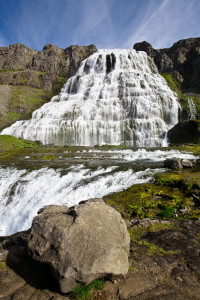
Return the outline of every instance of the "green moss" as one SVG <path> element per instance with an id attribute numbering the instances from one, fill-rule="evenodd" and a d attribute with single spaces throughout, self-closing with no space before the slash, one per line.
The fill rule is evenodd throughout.
<path id="1" fill-rule="evenodd" d="M 107 203 L 122 213 L 129 219 L 133 217 L 143 218 L 148 216 L 155 217 L 163 210 L 160 205 L 171 206 L 175 208 L 180 208 L 187 205 L 188 200 L 182 191 L 178 189 L 160 185 L 161 184 L 142 184 L 140 185 L 134 185 L 126 190 L 121 192 L 111 194 L 105 197 L 104 198 Z M 159 216 L 162 217 L 162 215 Z"/>
<path id="2" fill-rule="evenodd" d="M 173 147 L 173 149 L 181 151 L 187 151 L 191 152 L 195 155 L 198 155 L 199 157 L 200 153 L 200 144 L 191 144 L 193 145 L 189 145 L 179 146 Z"/>
<path id="3" fill-rule="evenodd" d="M 38 147 L 37 143 L 36 143 L 32 141 L 22 140 L 12 136 L 6 135 L 0 135 L 0 158 L 12 156 L 15 153 L 19 153 L 20 151 L 21 150 L 25 148 L 33 148 Z"/>
<path id="4" fill-rule="evenodd" d="M 55 155 L 44 155 L 46 156 L 42 156 L 42 160 L 52 160 L 57 158 L 57 156 Z"/>
<path id="5" fill-rule="evenodd" d="M 165 255 L 171 255 L 180 253 L 177 251 L 167 251 L 155 244 L 149 242 L 145 239 L 142 237 L 148 232 L 155 232 L 163 230 L 169 230 L 174 228 L 174 224 L 170 223 L 157 223 L 159 224 L 155 224 L 148 227 L 140 226 L 142 225 L 136 226 L 135 226 L 129 230 L 130 238 L 133 241 L 139 245 L 145 246 L 146 248 L 146 253 L 149 255 L 160 255 L 158 256 Z"/>
<path id="6" fill-rule="evenodd" d="M 172 218 L 174 214 L 175 210 L 175 208 L 171 206 L 168 206 L 163 204 L 159 204 L 158 206 L 161 210 L 162 211 L 158 213 L 158 217 L 159 216 L 163 218 Z"/>
<path id="7" fill-rule="evenodd" d="M 63 86 L 66 82 L 67 81 L 66 77 L 62 77 L 57 75 L 56 78 L 56 80 L 54 80 L 53 85 L 53 90 L 54 94 L 58 94 Z"/>
<path id="8" fill-rule="evenodd" d="M 93 292 L 96 290 L 103 290 L 105 281 L 102 277 L 101 279 L 98 279 L 90 283 L 89 285 L 85 286 L 77 286 L 72 290 L 72 294 L 77 298 L 75 299 L 84 299 L 82 300 L 92 299 L 93 297 Z"/>
<path id="9" fill-rule="evenodd" d="M 5 270 L 7 267 L 6 263 L 4 262 L 0 262 L 0 272 Z"/>
<path id="10" fill-rule="evenodd" d="M 149 226 L 148 231 L 153 232 L 159 232 L 159 231 L 172 229 L 174 228 L 174 224 L 172 223 L 168 223 L 164 222 L 166 223 L 159 223 L 153 224 Z"/>
<path id="11" fill-rule="evenodd" d="M 113 207 L 121 213 L 128 219 L 135 218 L 154 218 L 152 217 L 167 218 L 177 217 L 184 218 L 195 218 L 199 215 L 200 217 L 200 211 L 199 207 L 193 209 L 194 204 L 198 205 L 196 198 L 193 195 L 193 190 L 200 191 L 200 172 L 183 171 L 181 172 L 172 172 L 156 174 L 155 177 L 155 184 L 152 183 L 135 185 L 123 191 L 111 194 L 104 197 L 104 199 L 109 205 Z"/>
<path id="12" fill-rule="evenodd" d="M 151 243 L 150 244 L 149 242 L 145 240 L 139 243 L 147 247 L 148 248 L 147 253 L 149 255 L 160 255 L 158 256 L 169 255 L 180 254 L 180 251 L 170 251 L 172 250 L 168 251 L 164 250 L 163 248 L 155 244 Z"/>
<path id="13" fill-rule="evenodd" d="M 198 172 L 176 172 L 178 173 L 170 172 L 172 173 L 160 174 L 155 175 L 155 183 L 164 186 L 168 186 L 172 187 L 179 188 L 182 190 L 189 190 L 193 188 L 197 188 L 200 189 L 200 173 Z"/>

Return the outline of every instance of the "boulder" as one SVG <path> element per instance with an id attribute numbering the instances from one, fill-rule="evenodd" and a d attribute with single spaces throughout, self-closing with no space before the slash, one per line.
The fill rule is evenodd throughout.
<path id="1" fill-rule="evenodd" d="M 183 169 L 183 167 L 181 163 L 181 159 L 177 158 L 169 158 L 171 159 L 166 159 L 164 162 L 164 167 L 171 169 Z"/>
<path id="2" fill-rule="evenodd" d="M 129 267 L 128 259 L 130 239 L 125 222 L 117 211 L 105 204 L 102 199 L 93 199 L 72 208 L 53 205 L 44 207 L 37 217 L 34 218 L 28 242 L 28 250 L 30 255 L 35 259 L 39 261 L 50 265 L 53 275 L 58 281 L 60 289 L 63 293 L 67 293 L 77 285 L 77 283 L 86 285 L 98 278 L 108 276 L 126 275 Z"/>
<path id="3" fill-rule="evenodd" d="M 177 158 L 169 158 L 164 161 L 164 167 L 171 169 L 176 169 L 191 168 L 195 167 L 198 163 L 198 161 L 192 160 L 183 159 Z"/>

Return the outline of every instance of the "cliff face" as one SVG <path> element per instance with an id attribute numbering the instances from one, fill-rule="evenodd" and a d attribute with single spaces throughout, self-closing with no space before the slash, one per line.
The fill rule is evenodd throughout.
<path id="1" fill-rule="evenodd" d="M 181 40 L 177 42 L 170 48 L 161 49 L 157 50 L 152 47 L 149 43 L 145 41 L 134 45 L 134 49 L 138 51 L 145 51 L 154 61 L 159 71 L 163 76 L 166 80 L 171 89 L 177 93 L 182 107 L 182 112 L 180 113 L 179 120 L 189 120 L 191 112 L 190 111 L 190 107 L 188 102 L 188 98 L 191 98 L 196 108 L 196 118 L 200 119 L 200 53 L 200 38 L 188 38 L 190 39 Z"/>
<path id="2" fill-rule="evenodd" d="M 160 73 L 165 73 L 172 74 L 175 80 L 179 82 L 184 90 L 189 92 L 200 91 L 200 80 L 199 82 L 200 74 L 200 38 L 189 38 L 176 42 L 172 47 L 158 50 L 154 49 L 148 42 L 144 42 L 138 43 L 134 45 L 134 49 L 138 51 L 145 51 L 154 61 L 157 66 Z"/>
<path id="3" fill-rule="evenodd" d="M 61 88 L 68 78 L 74 75 L 78 68 L 81 61 L 88 57 L 92 54 L 97 51 L 96 46 L 92 45 L 88 46 L 71 46 L 65 49 L 62 49 L 52 44 L 46 44 L 42 51 L 37 51 L 20 44 L 15 44 L 8 47 L 0 47 L 0 130 L 16 121 L 17 120 L 30 118 L 32 111 L 51 99 L 51 97 L 59 92 Z"/>

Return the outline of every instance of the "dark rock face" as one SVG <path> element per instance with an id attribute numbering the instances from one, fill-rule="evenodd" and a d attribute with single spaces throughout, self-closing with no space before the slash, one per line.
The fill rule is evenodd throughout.
<path id="1" fill-rule="evenodd" d="M 73 209 L 63 206 L 55 206 L 55 205 L 44 207 L 43 211 L 38 216 L 34 218 L 28 243 L 29 252 L 33 258 L 41 262 L 46 263 L 51 267 L 54 276 L 58 281 L 61 291 L 66 293 L 73 289 L 78 283 L 87 284 L 98 278 L 112 275 L 126 275 L 128 271 L 128 256 L 130 243 L 130 239 L 125 222 L 117 211 L 105 204 L 103 200 L 99 199 L 91 199 L 85 203 L 78 205 Z"/>
<path id="2" fill-rule="evenodd" d="M 150 43 L 144 42 L 134 44 L 134 49 L 138 51 L 144 51 L 152 58 L 153 58 L 156 65 L 160 73 L 169 73 L 173 74 L 174 78 L 181 84 L 183 88 L 189 91 L 192 90 L 200 90 L 200 80 L 199 82 L 200 74 L 200 38 L 188 38 L 190 39 L 181 40 L 177 42 L 171 47 L 157 50 L 152 47 Z"/>
<path id="3" fill-rule="evenodd" d="M 173 128 L 168 131 L 168 137 L 169 143 L 174 144 L 195 143 L 199 143 L 200 141 L 200 121 L 191 120 L 189 121 L 184 121 L 180 122 L 173 127 Z"/>

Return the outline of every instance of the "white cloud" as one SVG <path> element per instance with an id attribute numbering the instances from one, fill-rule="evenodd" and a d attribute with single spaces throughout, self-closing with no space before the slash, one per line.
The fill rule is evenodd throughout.
<path id="1" fill-rule="evenodd" d="M 145 18 L 141 20 L 141 22 L 136 29 L 132 30 L 132 33 L 126 43 L 126 45 L 134 44 L 134 43 L 145 40 L 151 43 L 154 48 L 161 48 L 171 46 L 172 44 L 180 39 L 192 37 L 198 34 L 197 30 L 195 30 L 195 26 L 200 23 L 197 19 L 197 15 L 199 19 L 200 7 L 199 0 L 192 0 L 188 1 L 180 0 L 164 0 L 156 3 L 161 4 L 156 7 L 152 6 Z"/>

